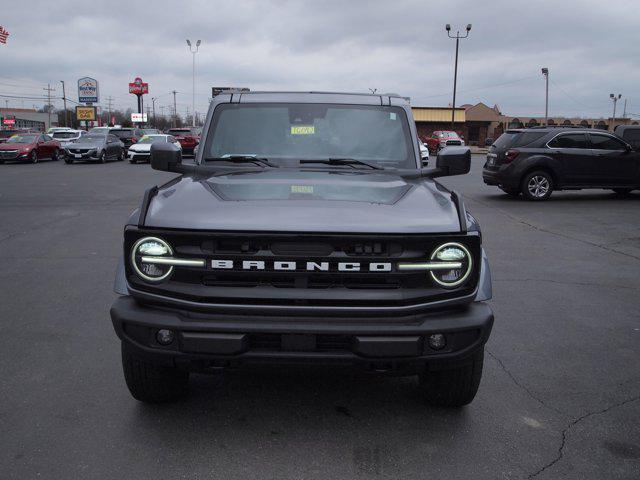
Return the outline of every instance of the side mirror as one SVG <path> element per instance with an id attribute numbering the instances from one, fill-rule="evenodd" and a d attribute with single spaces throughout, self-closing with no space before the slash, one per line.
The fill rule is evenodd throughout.
<path id="1" fill-rule="evenodd" d="M 436 161 L 436 167 L 433 169 L 427 169 L 423 174 L 433 177 L 449 176 L 465 174 L 470 171 L 471 159 L 471 153 L 469 147 L 446 147 L 438 153 Z"/>
<path id="2" fill-rule="evenodd" d="M 182 164 L 182 157 L 180 149 L 174 145 L 169 143 L 161 143 L 157 142 L 151 144 L 150 151 L 150 162 L 153 169 L 162 171 L 173 172 L 178 172 L 179 168 Z"/>

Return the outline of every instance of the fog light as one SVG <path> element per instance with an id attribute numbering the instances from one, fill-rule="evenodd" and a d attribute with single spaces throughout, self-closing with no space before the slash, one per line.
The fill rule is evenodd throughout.
<path id="1" fill-rule="evenodd" d="M 428 336 L 428 343 L 430 347 L 431 348 L 435 350 L 439 350 L 443 349 L 446 345 L 446 339 L 445 335 L 441 334 L 433 334 Z"/>
<path id="2" fill-rule="evenodd" d="M 166 329 L 159 329 L 156 335 L 156 339 L 158 343 L 164 346 L 166 346 L 172 343 L 174 339 L 174 335 L 173 331 Z"/>

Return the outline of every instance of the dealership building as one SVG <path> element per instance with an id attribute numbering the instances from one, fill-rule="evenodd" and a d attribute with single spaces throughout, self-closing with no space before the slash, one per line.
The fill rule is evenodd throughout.
<path id="1" fill-rule="evenodd" d="M 57 114 L 51 112 L 51 125 L 49 123 L 49 114 L 47 113 L 39 112 L 34 109 L 14 108 L 0 108 L 0 116 L 2 119 L 2 123 L 1 128 L 32 128 L 41 131 L 46 131 L 50 126 L 57 126 Z"/>
<path id="2" fill-rule="evenodd" d="M 532 127 L 545 125 L 545 117 L 533 116 L 509 116 L 502 113 L 497 105 L 491 107 L 481 102 L 474 105 L 465 104 L 455 109 L 453 120 L 453 130 L 463 137 L 468 145 L 484 146 L 487 138 L 494 139 L 501 135 L 506 129 Z M 438 130 L 452 130 L 452 107 L 423 107 L 413 106 L 412 110 L 418 133 L 423 140 Z M 548 119 L 548 125 L 576 126 L 606 130 L 612 131 L 617 125 L 638 125 L 639 121 L 628 118 L 616 118 L 614 123 L 613 118 L 598 118 L 564 117 L 553 116 Z"/>

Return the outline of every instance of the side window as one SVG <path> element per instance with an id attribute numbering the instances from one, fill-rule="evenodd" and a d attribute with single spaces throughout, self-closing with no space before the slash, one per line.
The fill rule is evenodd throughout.
<path id="1" fill-rule="evenodd" d="M 595 134 L 591 134 L 592 149 L 612 150 L 625 150 L 625 144 L 617 139 L 611 136 Z"/>
<path id="2" fill-rule="evenodd" d="M 47 140 L 46 135 L 40 135 L 38 139 L 39 142 L 46 142 Z"/>
<path id="3" fill-rule="evenodd" d="M 167 141 L 171 143 L 175 143 L 176 141 L 175 137 L 171 136 L 168 136 L 167 139 Z"/>
<path id="4" fill-rule="evenodd" d="M 43 135 L 44 139 L 44 140 L 48 142 L 53 140 L 53 138 L 49 135 Z"/>
<path id="5" fill-rule="evenodd" d="M 581 149 L 585 149 L 589 148 L 586 139 L 586 135 L 582 133 L 577 134 L 565 134 L 559 135 L 552 139 L 548 144 L 550 148 L 566 148 Z"/>
<path id="6" fill-rule="evenodd" d="M 118 141 L 117 137 L 114 135 L 110 134 L 109 136 L 108 134 L 108 142 L 113 143 Z"/>

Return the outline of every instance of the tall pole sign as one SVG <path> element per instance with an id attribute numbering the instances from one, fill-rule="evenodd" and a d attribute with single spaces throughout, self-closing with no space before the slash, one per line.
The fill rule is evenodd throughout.
<path id="1" fill-rule="evenodd" d="M 129 83 L 129 93 L 137 96 L 138 112 L 140 114 L 144 113 L 143 110 L 144 107 L 143 102 L 143 95 L 149 93 L 148 83 L 143 82 L 140 77 L 136 77 L 133 82 Z"/>
<path id="2" fill-rule="evenodd" d="M 88 107 L 99 102 L 99 85 L 97 80 L 90 77 L 83 77 L 78 80 L 78 101 L 81 103 L 85 103 Z M 84 125 L 88 127 L 89 124 L 93 125 L 94 120 L 83 119 Z"/>

